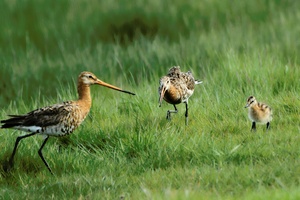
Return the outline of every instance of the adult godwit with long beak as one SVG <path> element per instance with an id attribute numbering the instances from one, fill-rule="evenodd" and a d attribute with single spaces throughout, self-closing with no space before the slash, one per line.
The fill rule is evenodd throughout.
<path id="1" fill-rule="evenodd" d="M 90 93 L 90 86 L 95 84 L 100 85 L 122 92 L 134 95 L 136 94 L 121 89 L 117 87 L 104 82 L 98 79 L 93 73 L 89 72 L 82 72 L 78 78 L 78 94 L 79 98 L 75 101 L 68 101 L 58 104 L 37 109 L 23 115 L 8 115 L 12 118 L 5 120 L 1 121 L 2 125 L 1 128 L 10 128 L 17 129 L 23 131 L 29 132 L 31 133 L 21 136 L 17 137 L 12 154 L 9 160 L 5 170 L 9 170 L 13 165 L 13 161 L 19 142 L 23 139 L 37 134 L 46 136 L 38 152 L 40 157 L 50 172 L 52 174 L 53 174 L 48 164 L 43 156 L 42 151 L 44 147 L 50 136 L 64 136 L 72 133 L 83 121 L 89 112 L 91 107 L 92 101 Z"/>
<path id="2" fill-rule="evenodd" d="M 251 131 L 256 131 L 256 123 L 265 124 L 266 124 L 266 128 L 267 130 L 270 129 L 270 123 L 272 120 L 272 109 L 267 105 L 263 103 L 258 102 L 255 98 L 254 96 L 249 96 L 251 97 L 248 97 L 246 106 L 244 107 L 249 109 L 248 114 L 249 119 L 253 122 L 252 123 Z"/>
<path id="3" fill-rule="evenodd" d="M 203 82 L 195 80 L 191 72 L 189 71 L 185 73 L 180 71 L 180 67 L 179 66 L 175 66 L 175 67 L 170 68 L 168 74 L 165 76 L 161 77 L 160 81 L 160 85 L 158 90 L 159 94 L 159 106 L 161 106 L 162 100 L 163 99 L 168 103 L 173 104 L 175 110 L 168 110 L 167 112 L 167 116 L 166 118 L 170 120 L 171 118 L 171 113 L 177 113 L 178 111 L 176 107 L 176 105 L 181 103 L 185 103 L 186 107 L 185 118 L 185 122 L 187 126 L 188 124 L 188 101 L 189 97 L 193 94 L 195 85 L 197 84 L 201 84 Z"/>

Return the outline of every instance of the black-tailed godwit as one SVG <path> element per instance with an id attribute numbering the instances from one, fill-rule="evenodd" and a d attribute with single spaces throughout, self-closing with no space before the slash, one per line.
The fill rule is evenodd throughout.
<path id="1" fill-rule="evenodd" d="M 245 107 L 249 109 L 248 114 L 249 119 L 252 121 L 252 125 L 251 130 L 255 131 L 256 129 L 256 123 L 266 124 L 267 131 L 269 128 L 270 130 L 270 123 L 272 119 L 272 109 L 267 105 L 263 103 L 257 102 L 257 101 L 254 96 L 250 96 L 247 100 L 247 103 Z"/>
<path id="2" fill-rule="evenodd" d="M 52 174 L 53 174 L 48 164 L 42 154 L 42 150 L 49 138 L 49 136 L 64 136 L 72 133 L 83 121 L 86 117 L 89 112 L 91 107 L 92 101 L 90 93 L 90 86 L 95 84 L 104 86 L 112 89 L 134 95 L 136 94 L 121 89 L 117 87 L 104 82 L 98 79 L 93 73 L 89 72 L 82 72 L 78 78 L 78 94 L 79 98 L 75 101 L 68 101 L 58 104 L 37 109 L 26 114 L 22 115 L 9 115 L 11 118 L 1 121 L 2 125 L 1 128 L 10 128 L 17 129 L 23 131 L 29 132 L 31 133 L 21 136 L 17 137 L 12 154 L 8 162 L 7 171 L 13 166 L 13 161 L 19 142 L 23 139 L 37 134 L 46 136 L 41 146 L 38 151 L 40 157 L 50 172 Z"/>
<path id="3" fill-rule="evenodd" d="M 161 106 L 162 100 L 163 99 L 168 103 L 173 105 L 175 110 L 168 110 L 167 112 L 167 116 L 166 118 L 170 120 L 171 118 L 171 113 L 177 113 L 178 111 L 176 107 L 176 105 L 181 103 L 185 103 L 186 107 L 185 118 L 185 122 L 187 126 L 188 124 L 188 101 L 189 97 L 193 94 L 194 90 L 196 84 L 199 84 L 203 82 L 195 80 L 191 72 L 189 71 L 185 73 L 180 71 L 180 67 L 179 66 L 175 66 L 175 67 L 170 68 L 168 74 L 165 76 L 161 77 L 160 81 L 159 82 L 160 85 L 158 90 L 159 94 L 159 106 Z"/>

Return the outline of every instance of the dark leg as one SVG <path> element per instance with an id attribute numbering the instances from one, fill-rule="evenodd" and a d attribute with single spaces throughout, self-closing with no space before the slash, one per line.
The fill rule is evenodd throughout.
<path id="1" fill-rule="evenodd" d="M 188 104 L 186 101 L 185 105 L 186 103 L 186 107 L 185 118 L 186 116 L 185 120 L 185 124 L 188 125 Z"/>
<path id="2" fill-rule="evenodd" d="M 51 174 L 53 175 L 52 171 L 49 166 L 45 159 L 44 158 L 42 152 L 42 150 L 46 143 L 49 138 L 49 136 L 47 136 L 43 142 L 39 150 L 38 149 L 38 153 L 44 163 L 48 169 Z"/>
<path id="3" fill-rule="evenodd" d="M 271 129 L 270 128 L 270 122 L 267 122 L 267 130 Z"/>
<path id="4" fill-rule="evenodd" d="M 13 151 L 13 152 L 9 160 L 8 165 L 4 167 L 5 172 L 6 171 L 11 171 L 9 170 L 13 167 L 13 163 L 14 157 L 16 153 L 17 148 L 20 141 L 25 138 L 35 135 L 37 133 L 32 133 L 22 136 L 17 137 Z"/>
<path id="5" fill-rule="evenodd" d="M 175 110 L 168 110 L 167 113 L 167 117 L 165 117 L 169 120 L 171 120 L 171 113 L 177 113 L 178 111 L 175 105 L 173 104 Z"/>
<path id="6" fill-rule="evenodd" d="M 251 131 L 256 131 L 256 122 L 252 122 L 252 126 Z"/>

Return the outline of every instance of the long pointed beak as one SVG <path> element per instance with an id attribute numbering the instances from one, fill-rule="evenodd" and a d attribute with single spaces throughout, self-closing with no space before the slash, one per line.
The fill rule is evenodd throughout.
<path id="1" fill-rule="evenodd" d="M 159 103 L 159 107 L 161 107 L 162 101 L 163 98 L 166 91 L 166 88 L 167 87 L 163 86 L 161 91 L 160 94 Z"/>
<path id="2" fill-rule="evenodd" d="M 132 95 L 136 95 L 134 93 L 124 90 L 122 90 L 122 89 L 115 86 L 109 84 L 105 82 L 98 79 L 97 79 L 96 83 L 95 81 L 96 84 L 104 86 L 109 88 L 112 89 L 122 92 L 127 93 Z"/>
<path id="3" fill-rule="evenodd" d="M 246 104 L 244 108 L 246 108 L 250 106 L 250 104 Z"/>

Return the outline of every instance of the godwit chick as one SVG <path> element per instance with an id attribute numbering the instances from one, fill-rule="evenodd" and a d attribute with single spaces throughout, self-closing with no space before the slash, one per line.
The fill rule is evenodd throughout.
<path id="1" fill-rule="evenodd" d="M 185 103 L 186 107 L 185 117 L 186 117 L 185 123 L 188 125 L 188 101 L 189 97 L 193 94 L 195 85 L 203 82 L 195 80 L 191 72 L 189 71 L 185 73 L 180 71 L 180 67 L 179 66 L 175 66 L 175 67 L 170 68 L 168 74 L 165 76 L 161 77 L 160 81 L 160 85 L 158 90 L 159 94 L 159 106 L 161 106 L 162 100 L 163 99 L 167 102 L 171 104 L 173 104 L 175 110 L 168 110 L 167 112 L 167 116 L 166 118 L 170 120 L 171 118 L 171 113 L 177 113 L 178 111 L 176 107 L 176 104 Z"/>
<path id="2" fill-rule="evenodd" d="M 249 108 L 248 116 L 249 118 L 252 122 L 252 126 L 251 130 L 255 131 L 256 129 L 256 123 L 266 124 L 267 130 L 270 128 L 270 123 L 272 119 L 272 110 L 268 105 L 261 103 L 257 102 L 257 101 L 254 96 L 250 96 L 247 100 L 247 104 L 246 104 L 245 108 Z"/>
<path id="3" fill-rule="evenodd" d="M 38 134 L 44 136 L 44 140 L 38 152 L 40 157 L 50 172 L 52 174 L 53 174 L 48 164 L 44 158 L 42 152 L 42 150 L 49 138 L 49 136 L 64 136 L 72 133 L 83 121 L 89 112 L 91 105 L 92 101 L 90 93 L 90 85 L 98 84 L 112 89 L 134 95 L 136 94 L 121 89 L 117 87 L 104 82 L 98 79 L 93 73 L 89 72 L 82 72 L 78 78 L 78 85 L 77 89 L 79 98 L 75 101 L 68 101 L 58 104 L 37 109 L 26 114 L 22 115 L 8 115 L 12 118 L 5 120 L 1 121 L 2 125 L 1 128 L 10 128 L 17 129 L 23 131 L 30 132 L 29 134 L 17 137 L 12 154 L 9 160 L 5 170 L 9 170 L 13 165 L 13 160 L 19 143 L 22 139 Z"/>

